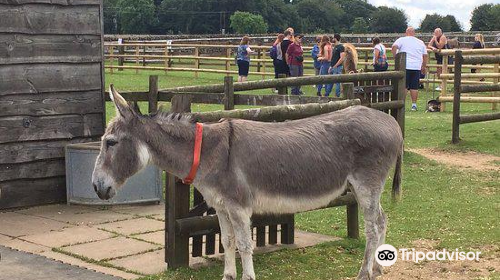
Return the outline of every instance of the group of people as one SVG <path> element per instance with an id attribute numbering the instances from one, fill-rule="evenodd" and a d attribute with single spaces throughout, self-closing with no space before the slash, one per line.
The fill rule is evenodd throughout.
<path id="1" fill-rule="evenodd" d="M 428 49 L 433 50 L 438 65 L 442 64 L 443 56 L 439 50 L 450 48 L 448 40 L 440 28 L 436 28 L 432 38 L 426 47 L 423 41 L 415 37 L 415 31 L 414 27 L 407 27 L 405 36 L 396 40 L 392 46 L 392 53 L 406 52 L 406 87 L 410 93 L 412 104 L 411 110 L 417 110 L 417 102 L 420 79 L 426 75 L 428 56 Z M 303 36 L 299 34 L 295 35 L 293 28 L 288 28 L 283 33 L 278 35 L 269 52 L 272 59 L 276 78 L 282 75 L 293 77 L 303 76 L 304 70 L 304 51 L 302 45 Z M 343 65 L 346 55 L 345 48 L 341 42 L 341 34 L 336 34 L 332 37 L 325 35 L 316 37 L 316 43 L 313 47 L 311 54 L 316 75 L 337 75 L 343 73 Z M 250 58 L 250 54 L 254 53 L 249 46 L 249 38 L 244 36 L 237 51 L 237 61 L 239 72 L 238 81 L 245 81 L 248 75 Z M 372 39 L 373 49 L 373 68 L 375 72 L 385 71 L 389 68 L 386 49 L 380 38 L 376 37 Z M 322 88 L 326 89 L 324 96 L 330 96 L 333 89 L 333 84 L 321 84 L 316 86 L 317 96 L 322 96 Z M 473 48 L 484 48 L 484 37 L 480 34 L 476 34 Z M 294 86 L 291 91 L 291 95 L 302 95 L 301 86 Z M 336 83 L 335 96 L 340 97 L 340 84 Z M 442 69 L 438 66 L 437 71 L 438 77 L 442 73 Z M 479 70 L 472 69 L 473 74 Z"/>

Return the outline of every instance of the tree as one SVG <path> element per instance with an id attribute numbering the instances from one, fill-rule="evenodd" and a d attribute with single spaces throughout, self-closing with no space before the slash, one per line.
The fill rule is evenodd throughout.
<path id="1" fill-rule="evenodd" d="M 478 31 L 488 31 L 492 30 L 492 24 L 491 24 L 494 20 L 492 16 L 491 11 L 493 4 L 485 4 L 478 6 L 473 10 L 471 20 L 470 19 L 471 26 L 471 30 Z"/>
<path id="2" fill-rule="evenodd" d="M 341 19 L 344 13 L 342 9 L 339 5 L 330 0 L 303 0 L 296 4 L 297 13 L 300 17 L 301 21 L 301 31 L 310 33 L 318 29 L 321 29 L 326 31 L 333 32 L 333 28 L 340 25 Z"/>
<path id="3" fill-rule="evenodd" d="M 354 19 L 354 22 L 351 29 L 353 33 L 360 34 L 368 33 L 369 31 L 369 26 L 365 19 L 362 17 L 358 17 Z"/>
<path id="4" fill-rule="evenodd" d="M 363 18 L 368 25 L 371 19 L 370 16 L 378 8 L 368 3 L 367 0 L 334 0 L 334 2 L 338 4 L 344 11 L 343 16 L 340 22 L 340 29 L 343 31 L 350 31 L 354 32 L 354 23 L 357 18 Z"/>
<path id="5" fill-rule="evenodd" d="M 118 13 L 119 19 L 120 17 L 121 31 L 122 33 L 133 34 L 148 34 L 153 27 L 158 23 L 155 11 L 155 6 L 153 0 L 119 0 L 118 4 L 117 4 L 119 8 Z"/>
<path id="6" fill-rule="evenodd" d="M 493 5 L 490 11 L 490 15 L 492 19 L 491 23 L 490 21 L 490 26 L 491 30 L 500 30 L 500 4 Z"/>
<path id="7" fill-rule="evenodd" d="M 443 18 L 444 21 L 449 23 L 449 29 L 445 31 L 455 32 L 458 32 L 463 31 L 462 27 L 458 20 L 452 15 L 448 15 Z"/>
<path id="8" fill-rule="evenodd" d="M 104 33 L 107 34 L 114 34 L 119 33 L 120 30 L 118 14 L 118 0 L 104 0 L 103 5 L 103 11 Z"/>
<path id="9" fill-rule="evenodd" d="M 400 33 L 405 31 L 408 24 L 408 18 L 402 10 L 395 8 L 390 8 L 385 6 L 381 6 L 371 14 L 371 22 L 370 24 L 372 32 L 379 33 Z"/>
<path id="10" fill-rule="evenodd" d="M 460 24 L 455 17 L 451 15 L 443 16 L 436 14 L 426 15 L 426 16 L 422 21 L 419 29 L 423 32 L 431 32 L 435 29 L 439 27 L 445 32 L 456 32 L 463 31 Z"/>
<path id="11" fill-rule="evenodd" d="M 268 26 L 261 15 L 252 14 L 252 13 L 236 11 L 230 18 L 230 26 L 233 30 L 235 32 L 239 34 L 260 34 L 267 33 Z"/>

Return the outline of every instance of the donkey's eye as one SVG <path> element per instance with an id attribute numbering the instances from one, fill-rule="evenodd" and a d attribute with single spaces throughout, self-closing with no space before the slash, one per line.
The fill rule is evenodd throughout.
<path id="1" fill-rule="evenodd" d="M 108 140 L 106 140 L 106 146 L 109 147 L 116 145 L 118 142 L 118 141 L 110 139 Z"/>

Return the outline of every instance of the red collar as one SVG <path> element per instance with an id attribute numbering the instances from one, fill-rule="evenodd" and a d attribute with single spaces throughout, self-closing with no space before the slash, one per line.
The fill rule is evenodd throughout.
<path id="1" fill-rule="evenodd" d="M 183 184 L 187 184 L 187 185 L 191 184 L 194 180 L 199 166 L 201 154 L 202 141 L 203 137 L 203 124 L 201 123 L 196 123 L 195 141 L 194 148 L 194 156 L 192 165 L 189 174 L 182 180 Z"/>

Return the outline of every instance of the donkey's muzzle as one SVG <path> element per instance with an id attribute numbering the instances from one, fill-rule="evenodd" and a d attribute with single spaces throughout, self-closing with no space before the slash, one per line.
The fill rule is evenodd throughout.
<path id="1" fill-rule="evenodd" d="M 113 197 L 116 193 L 112 186 L 106 187 L 101 187 L 94 184 L 93 185 L 94 189 L 99 198 L 103 200 L 108 200 Z"/>

